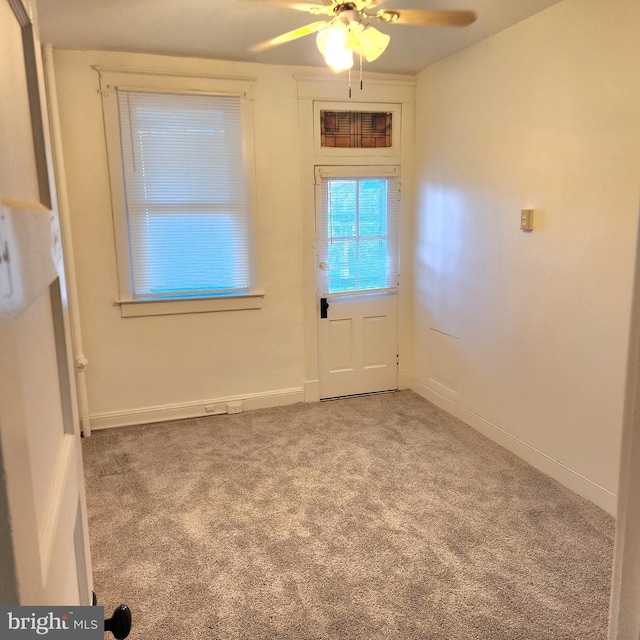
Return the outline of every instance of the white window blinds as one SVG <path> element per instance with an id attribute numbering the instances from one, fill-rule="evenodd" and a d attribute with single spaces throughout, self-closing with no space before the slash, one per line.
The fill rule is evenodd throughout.
<path id="1" fill-rule="evenodd" d="M 322 224 L 320 245 L 321 275 L 321 286 L 324 294 L 334 294 L 369 291 L 389 291 L 397 288 L 398 270 L 398 240 L 399 184 L 397 176 L 377 176 L 373 175 L 364 177 L 335 177 L 321 176 Z"/>
<path id="2" fill-rule="evenodd" d="M 247 173 L 245 169 L 240 98 L 232 96 L 162 93 L 119 90 L 117 94 L 130 259 L 131 285 L 134 299 L 199 297 L 245 293 L 250 289 L 249 205 Z"/>

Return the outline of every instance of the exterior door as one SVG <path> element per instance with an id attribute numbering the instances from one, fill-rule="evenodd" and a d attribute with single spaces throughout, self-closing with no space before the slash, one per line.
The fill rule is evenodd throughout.
<path id="1" fill-rule="evenodd" d="M 400 194 L 398 169 L 394 167 L 368 166 L 362 167 L 336 167 L 316 166 L 316 224 L 318 323 L 320 398 L 329 398 L 398 389 L 398 291 L 399 268 L 398 252 L 399 202 Z"/>
<path id="2" fill-rule="evenodd" d="M 0 0 L 0 231 L 0 567 L 0 605 L 91 605 L 91 578 L 79 428 L 73 384 L 62 252 L 52 170 L 48 161 L 50 148 L 44 102 L 39 46 L 31 9 L 20 0 Z"/>

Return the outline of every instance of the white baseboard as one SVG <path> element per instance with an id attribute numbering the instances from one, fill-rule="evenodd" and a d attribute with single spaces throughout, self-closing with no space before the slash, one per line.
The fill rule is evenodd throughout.
<path id="1" fill-rule="evenodd" d="M 509 433 L 500 427 L 488 421 L 425 385 L 414 378 L 410 378 L 409 388 L 434 404 L 472 427 L 490 439 L 513 453 L 534 467 L 562 484 L 579 495 L 589 500 L 607 512 L 615 517 L 616 513 L 617 496 L 611 492 Z"/>
<path id="2" fill-rule="evenodd" d="M 241 402 L 243 411 L 286 405 L 305 401 L 305 389 L 300 387 L 257 393 L 200 400 L 189 402 L 138 408 L 130 410 L 96 413 L 91 415 L 91 430 L 97 430 L 175 420 L 211 415 L 228 414 L 228 403 Z"/>

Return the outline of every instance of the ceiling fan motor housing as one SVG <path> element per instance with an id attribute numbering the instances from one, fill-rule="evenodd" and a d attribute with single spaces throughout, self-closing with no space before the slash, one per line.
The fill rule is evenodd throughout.
<path id="1" fill-rule="evenodd" d="M 337 15 L 337 19 L 343 23 L 348 26 L 353 23 L 360 23 L 361 19 L 360 12 L 356 9 L 343 8 Z"/>

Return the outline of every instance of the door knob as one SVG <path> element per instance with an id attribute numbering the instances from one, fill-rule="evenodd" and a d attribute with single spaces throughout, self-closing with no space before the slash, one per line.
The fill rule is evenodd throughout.
<path id="1" fill-rule="evenodd" d="M 122 604 L 115 609 L 111 618 L 104 620 L 104 632 L 111 632 L 117 640 L 123 640 L 129 636 L 132 624 L 132 618 L 130 608 L 126 605 Z M 92 594 L 92 605 L 96 606 L 98 601 L 95 591 Z"/>
<path id="2" fill-rule="evenodd" d="M 319 269 L 324 270 L 322 271 L 327 271 L 330 269 L 330 265 L 328 263 L 324 262 L 320 262 L 318 265 Z"/>
<path id="3" fill-rule="evenodd" d="M 112 633 L 117 640 L 124 640 L 130 633 L 132 622 L 131 612 L 128 606 L 123 604 L 119 606 L 115 609 L 112 617 L 104 620 L 104 630 Z"/>

